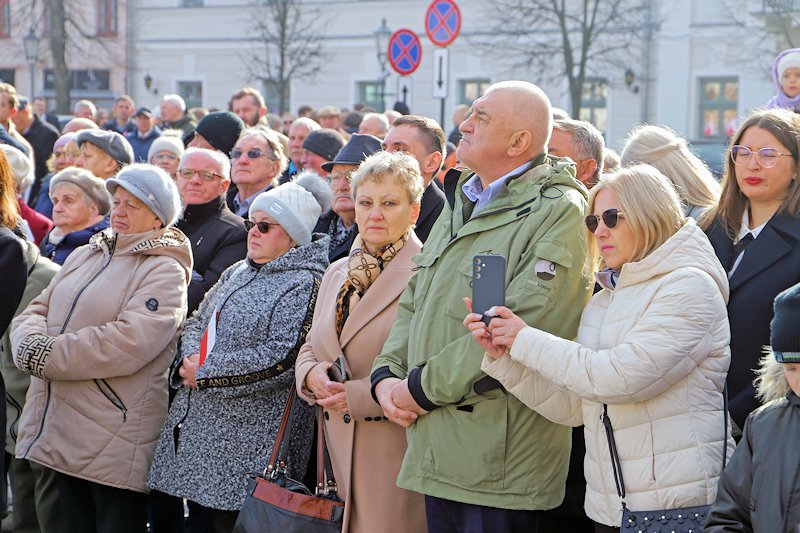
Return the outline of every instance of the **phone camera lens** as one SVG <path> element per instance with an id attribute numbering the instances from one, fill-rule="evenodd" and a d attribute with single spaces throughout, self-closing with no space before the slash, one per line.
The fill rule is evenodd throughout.
<path id="1" fill-rule="evenodd" d="M 475 258 L 474 261 L 474 262 L 476 265 L 480 265 L 481 264 L 481 260 L 479 258 Z"/>
<path id="2" fill-rule="evenodd" d="M 480 279 L 481 276 L 480 273 L 476 273 L 475 275 L 475 279 Z"/>

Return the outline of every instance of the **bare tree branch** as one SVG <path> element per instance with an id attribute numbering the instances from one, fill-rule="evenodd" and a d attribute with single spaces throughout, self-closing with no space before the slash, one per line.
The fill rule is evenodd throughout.
<path id="1" fill-rule="evenodd" d="M 321 9 L 304 4 L 301 0 L 253 0 L 249 12 L 250 25 L 259 43 L 241 57 L 251 78 L 267 82 L 270 89 L 274 89 L 278 94 L 280 111 L 288 111 L 289 99 L 289 91 L 292 80 L 313 79 L 317 76 L 327 60 L 327 55 L 322 45 L 322 26 L 327 23 L 322 14 Z"/>

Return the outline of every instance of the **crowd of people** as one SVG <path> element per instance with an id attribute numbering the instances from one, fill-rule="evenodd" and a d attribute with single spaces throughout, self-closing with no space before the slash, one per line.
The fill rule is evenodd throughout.
<path id="1" fill-rule="evenodd" d="M 227 111 L 189 109 L 178 95 L 164 95 L 158 114 L 120 95 L 108 119 L 100 121 L 93 102 L 78 101 L 74 118 L 63 125 L 7 84 L 0 84 L 0 270 L 4 278 L 0 324 L 6 431 L 5 466 L 13 499 L 14 532 L 231 532 L 247 495 L 248 474 L 266 469 L 287 399 L 296 396 L 286 469 L 289 476 L 308 484 L 317 462 L 315 426 L 321 427 L 344 509 L 343 532 L 618 531 L 628 511 L 677 510 L 702 506 L 706 531 L 796 531 L 800 518 L 796 505 L 798 453 L 786 443 L 798 434 L 800 342 L 794 320 L 800 308 L 800 119 L 786 102 L 799 95 L 800 50 L 789 50 L 776 59 L 777 102 L 744 118 L 731 139 L 721 182 L 673 130 L 652 124 L 633 129 L 618 156 L 595 127 L 554 108 L 541 88 L 520 80 L 495 83 L 469 107 L 456 107 L 450 136 L 432 119 L 399 111 L 300 108 L 299 117 L 269 115 L 259 92 L 247 87 L 233 93 Z M 473 258 L 487 254 L 505 258 L 503 305 L 472 312 Z"/>

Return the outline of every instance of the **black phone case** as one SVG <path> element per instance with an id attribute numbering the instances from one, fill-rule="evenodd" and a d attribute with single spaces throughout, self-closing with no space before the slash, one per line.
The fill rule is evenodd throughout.
<path id="1" fill-rule="evenodd" d="M 482 315 L 493 306 L 505 305 L 505 257 L 498 255 L 483 254 L 474 256 L 472 264 L 472 289 L 473 311 Z M 482 319 L 487 325 L 492 317 L 483 317 Z"/>
<path id="2" fill-rule="evenodd" d="M 348 377 L 344 369 L 344 362 L 340 356 L 327 371 L 328 375 L 331 380 L 339 383 L 343 383 L 347 381 Z"/>

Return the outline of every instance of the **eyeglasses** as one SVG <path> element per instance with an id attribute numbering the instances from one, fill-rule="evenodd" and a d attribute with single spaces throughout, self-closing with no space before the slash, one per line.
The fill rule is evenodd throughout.
<path id="1" fill-rule="evenodd" d="M 785 154 L 780 152 L 776 149 L 767 147 L 754 152 L 748 147 L 739 145 L 735 145 L 730 148 L 730 157 L 734 164 L 739 165 L 744 165 L 748 164 L 752 155 L 755 154 L 758 164 L 765 168 L 771 168 L 777 164 L 779 157 L 784 156 L 791 156 L 791 154 Z"/>
<path id="2" fill-rule="evenodd" d="M 352 176 L 355 171 L 350 171 L 342 174 L 340 173 L 330 173 L 327 177 L 328 183 L 333 183 L 343 178 L 345 179 L 348 184 L 352 181 Z"/>
<path id="3" fill-rule="evenodd" d="M 207 170 L 197 170 L 189 168 L 184 168 L 179 171 L 179 176 L 183 179 L 189 180 L 193 178 L 195 174 L 199 175 L 203 181 L 209 182 L 214 180 L 216 178 L 224 179 L 223 176 L 215 172 Z"/>
<path id="4" fill-rule="evenodd" d="M 262 221 L 260 222 L 254 222 L 245 218 L 244 222 L 244 226 L 249 233 L 253 227 L 257 227 L 260 234 L 267 234 L 271 226 L 276 226 L 279 224 Z"/>
<path id="5" fill-rule="evenodd" d="M 596 215 L 589 215 L 585 217 L 585 223 L 589 231 L 593 233 L 597 230 L 601 217 L 604 224 L 607 228 L 611 229 L 615 228 L 619 220 L 625 218 L 625 213 L 620 213 L 617 209 L 613 208 L 605 211 L 600 216 Z"/>
<path id="6" fill-rule="evenodd" d="M 250 159 L 257 159 L 263 156 L 267 157 L 275 162 L 276 159 L 265 154 L 259 149 L 252 149 L 245 152 L 238 149 L 234 149 L 229 154 L 232 159 L 238 159 L 245 155 Z"/>

